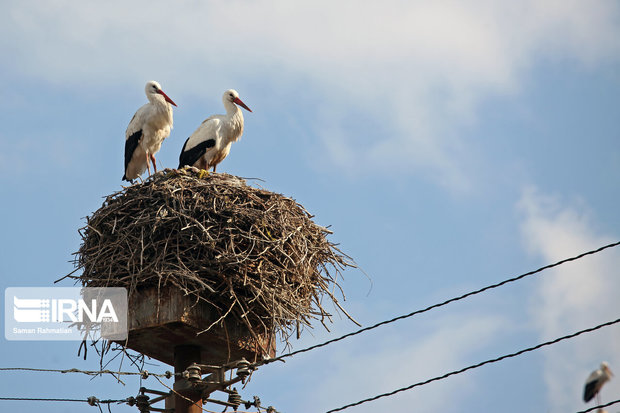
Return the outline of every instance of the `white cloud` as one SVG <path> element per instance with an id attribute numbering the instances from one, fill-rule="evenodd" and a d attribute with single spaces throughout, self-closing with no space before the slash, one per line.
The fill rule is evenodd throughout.
<path id="1" fill-rule="evenodd" d="M 316 95 L 323 108 L 313 113 L 314 133 L 321 137 L 331 161 L 353 173 L 375 169 L 422 170 L 452 188 L 467 189 L 466 144 L 458 139 L 459 127 L 476 120 L 479 103 L 488 97 L 518 92 L 523 75 L 540 57 L 563 58 L 593 66 L 604 59 L 617 58 L 620 44 L 619 5 L 615 2 L 552 1 L 496 2 L 491 0 L 410 2 L 395 0 L 380 3 L 368 1 L 262 1 L 192 2 L 114 1 L 94 3 L 59 0 L 49 2 L 17 1 L 7 3 L 0 18 L 1 50 L 14 70 L 51 82 L 98 93 L 110 89 L 111 84 L 136 88 L 148 78 L 157 78 L 169 90 L 197 95 L 217 95 L 229 85 L 252 85 L 264 100 L 290 99 L 296 95 Z M 350 118 L 350 113 L 372 120 L 377 129 L 361 128 Z"/>
<path id="2" fill-rule="evenodd" d="M 614 249 L 605 251 L 559 267 L 550 271 L 539 279 L 540 286 L 532 301 L 532 313 L 541 337 L 547 340 L 616 319 L 620 313 L 620 303 L 617 298 L 620 285 L 617 269 L 620 265 L 620 253 Z M 587 251 L 616 241 L 593 230 L 593 220 L 586 205 L 582 201 L 567 202 L 557 197 L 542 194 L 534 188 L 526 188 L 519 203 L 519 209 L 523 216 L 521 228 L 525 245 L 531 254 L 549 263 Z M 559 411 L 574 411 L 582 407 L 581 400 L 584 382 L 590 371 L 596 368 L 605 359 L 620 370 L 620 355 L 617 350 L 620 344 L 620 331 L 617 326 L 608 328 L 556 345 L 543 353 L 545 362 L 545 381 L 547 385 L 549 404 Z M 620 392 L 620 383 L 616 380 L 609 383 L 602 392 L 603 401 L 610 401 L 612 394 Z"/>

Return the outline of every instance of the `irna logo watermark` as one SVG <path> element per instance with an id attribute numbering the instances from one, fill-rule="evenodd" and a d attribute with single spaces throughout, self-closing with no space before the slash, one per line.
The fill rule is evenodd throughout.
<path id="1" fill-rule="evenodd" d="M 86 338 L 95 340 L 99 338 L 114 340 L 124 340 L 127 336 L 127 291 L 123 288 L 24 287 L 5 289 L 5 337 L 9 340 L 82 340 Z"/>

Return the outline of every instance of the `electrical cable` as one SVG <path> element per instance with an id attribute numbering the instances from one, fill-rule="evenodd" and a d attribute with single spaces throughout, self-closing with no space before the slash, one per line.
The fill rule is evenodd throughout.
<path id="1" fill-rule="evenodd" d="M 317 349 L 376 328 L 420 314 L 495 288 L 520 280 L 548 269 L 598 253 L 606 249 L 620 245 L 619 241 L 557 262 L 500 282 L 484 287 L 413 312 L 386 320 L 331 340 L 273 358 L 254 363 L 254 366 L 265 365 L 295 355 Z M 510 354 L 486 361 L 421 382 L 387 393 L 382 394 L 334 409 L 328 411 L 327 413 L 339 411 L 381 398 L 391 396 L 397 393 L 427 384 L 489 364 L 513 357 L 565 340 L 620 322 L 620 319 L 587 329 Z M 26 371 L 72 373 L 81 373 L 89 375 L 111 374 L 116 375 L 138 375 L 146 379 L 149 375 L 156 377 L 159 382 L 165 386 L 159 377 L 171 378 L 174 374 L 168 371 L 163 374 L 151 373 L 147 371 L 133 372 L 116 372 L 109 370 L 92 371 L 80 370 L 75 368 L 63 370 L 20 367 L 1 367 L 0 371 Z M 47 401 L 72 402 L 86 402 L 90 404 L 89 400 L 80 399 L 30 398 L 22 398 L 0 397 L 0 401 L 5 400 Z M 577 413 L 585 413 L 601 407 L 605 407 L 620 402 L 619 400 Z M 124 400 L 112 400 L 96 401 L 100 403 L 126 403 L 128 399 Z"/>
<path id="2" fill-rule="evenodd" d="M 33 401 L 68 402 L 81 402 L 88 403 L 88 400 L 84 399 L 78 399 L 56 398 L 32 398 L 10 397 L 0 397 L 0 401 Z"/>
<path id="3" fill-rule="evenodd" d="M 363 328 L 334 339 L 276 357 L 261 361 L 254 364 L 256 366 L 268 364 L 277 361 L 281 361 L 285 358 L 326 346 L 328 345 L 379 327 L 385 325 L 404 319 L 412 317 L 446 305 L 510 283 L 515 282 L 548 269 L 573 261 L 578 260 L 586 256 L 595 254 L 607 249 L 620 245 L 620 241 L 600 247 L 594 250 L 588 251 L 572 257 L 561 260 L 557 262 L 500 282 L 464 294 L 413 312 L 380 322 L 371 326 Z"/>
<path id="4" fill-rule="evenodd" d="M 615 404 L 620 403 L 620 400 L 616 400 L 602 405 L 595 406 L 591 408 L 577 412 L 575 413 L 586 413 L 594 411 L 598 409 L 602 409 L 602 408 L 610 406 Z"/>
<path id="5" fill-rule="evenodd" d="M 109 374 L 117 376 L 124 375 L 138 375 L 143 378 L 147 378 L 150 376 L 170 378 L 175 375 L 171 372 L 167 371 L 162 374 L 152 373 L 145 370 L 138 372 L 128 372 L 105 370 L 94 371 L 84 370 L 80 370 L 76 368 L 66 369 L 63 370 L 59 369 L 45 369 L 41 368 L 19 367 L 0 367 L 0 371 L 23 371 L 46 372 L 71 373 L 80 373 L 93 376 L 104 374 Z"/>
<path id="6" fill-rule="evenodd" d="M 615 324 L 620 323 L 620 319 L 616 319 L 616 320 L 608 322 L 561 337 L 516 352 L 492 359 L 488 360 L 457 370 L 420 382 L 408 386 L 386 393 L 381 394 L 353 403 L 334 409 L 328 411 L 325 413 L 330 413 L 347 409 L 347 408 L 357 406 L 364 403 L 376 400 L 380 398 L 391 396 L 397 393 L 401 392 L 447 378 L 451 376 L 459 374 L 469 370 L 475 369 L 485 365 L 501 361 L 505 359 L 515 357 L 525 353 L 529 352 L 587 333 Z"/>
<path id="7" fill-rule="evenodd" d="M 102 403 L 106 404 L 115 403 L 126 403 L 129 399 L 117 400 L 101 400 L 94 398 L 94 396 L 89 397 L 91 398 L 83 399 L 55 398 L 37 398 L 15 397 L 0 397 L 0 401 L 35 401 L 58 402 L 81 402 L 93 405 L 97 403 Z"/>

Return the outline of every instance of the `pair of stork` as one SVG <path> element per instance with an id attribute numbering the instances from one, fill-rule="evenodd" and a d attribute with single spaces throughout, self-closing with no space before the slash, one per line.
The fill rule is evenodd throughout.
<path id="1" fill-rule="evenodd" d="M 132 181 L 142 174 L 146 169 L 151 174 L 149 162 L 151 162 L 155 173 L 157 171 L 155 154 L 159 151 L 164 140 L 169 136 L 173 123 L 173 116 L 172 105 L 177 106 L 163 91 L 160 85 L 155 81 L 150 81 L 146 84 L 145 92 L 149 102 L 138 109 L 129 124 L 126 131 L 125 154 L 125 173 L 122 180 Z M 222 99 L 226 111 L 226 115 L 214 115 L 206 119 L 185 142 L 179 157 L 179 168 L 186 166 L 193 166 L 207 170 L 212 167 L 215 173 L 217 165 L 228 155 L 232 143 L 240 139 L 243 132 L 244 121 L 242 113 L 238 106 L 252 112 L 240 99 L 238 94 L 235 90 L 231 89 L 225 92 Z"/>

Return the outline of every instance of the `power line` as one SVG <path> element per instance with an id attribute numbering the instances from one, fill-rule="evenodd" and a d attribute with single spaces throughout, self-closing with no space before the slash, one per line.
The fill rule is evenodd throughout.
<path id="1" fill-rule="evenodd" d="M 606 404 L 595 406 L 586 410 L 580 411 L 575 413 L 586 413 L 599 409 L 610 406 L 615 404 L 620 403 L 620 400 L 616 400 Z"/>
<path id="2" fill-rule="evenodd" d="M 606 249 L 620 245 L 619 241 L 557 262 L 500 282 L 484 287 L 413 312 L 390 319 L 322 343 L 288 353 L 278 357 L 256 363 L 254 365 L 263 365 L 322 347 L 388 324 L 420 314 L 495 288 L 520 280 L 548 269 L 598 253 Z M 327 413 L 335 412 L 367 402 L 391 395 L 449 377 L 487 364 L 496 362 L 547 346 L 586 333 L 620 322 L 619 319 L 607 323 L 547 342 L 504 356 L 489 360 L 418 383 L 393 391 L 328 411 Z M 21 367 L 2 367 L 0 371 L 25 371 L 71 373 L 80 373 L 90 375 L 110 374 L 115 375 L 138 375 L 143 377 L 154 376 L 161 383 L 160 377 L 171 378 L 174 374 L 167 370 L 164 374 L 151 373 L 145 370 L 138 372 L 125 372 L 106 370 L 93 371 L 81 370 L 75 368 L 62 370 L 58 369 L 48 369 Z M 130 399 L 120 400 L 108 400 L 100 401 L 93 397 L 88 399 L 20 398 L 0 397 L 0 400 L 86 402 L 92 405 L 93 399 L 98 403 L 127 403 Z M 620 402 L 620 400 L 599 407 L 605 407 Z M 591 412 L 594 408 L 577 413 Z"/>
<path id="3" fill-rule="evenodd" d="M 44 372 L 71 373 L 80 373 L 93 376 L 104 374 L 110 374 L 115 376 L 128 375 L 136 375 L 141 376 L 144 380 L 150 376 L 170 378 L 175 375 L 172 372 L 168 371 L 162 374 L 152 373 L 145 370 L 137 372 L 129 372 L 106 370 L 93 371 L 87 370 L 80 370 L 76 368 L 66 369 L 63 370 L 59 369 L 45 369 L 41 368 L 19 367 L 0 367 L 0 371 L 21 371 Z"/>
<path id="4" fill-rule="evenodd" d="M 604 327 L 620 323 L 620 319 L 618 319 L 613 321 L 607 322 L 591 328 L 586 329 L 549 341 L 509 354 L 503 356 L 488 360 L 457 370 L 420 382 L 392 391 L 369 398 L 334 409 L 328 411 L 327 413 L 339 411 L 381 398 L 391 396 L 397 393 L 428 384 L 432 382 L 442 380 L 451 376 L 459 374 L 472 369 L 478 368 L 487 364 L 498 362 L 505 359 L 515 357 L 525 353 L 529 352 L 569 339 L 576 337 L 580 335 L 594 331 Z"/>
<path id="5" fill-rule="evenodd" d="M 85 399 L 78 399 L 56 398 L 32 398 L 12 397 L 0 397 L 1 402 L 2 401 L 38 401 L 61 402 L 83 402 L 87 403 L 89 402 Z"/>
<path id="6" fill-rule="evenodd" d="M 0 401 L 35 401 L 58 402 L 80 402 L 87 403 L 91 405 L 95 405 L 99 403 L 107 404 L 114 403 L 125 403 L 129 401 L 129 399 L 117 400 L 100 400 L 93 396 L 86 399 L 80 399 L 58 398 L 38 398 L 16 397 L 0 397 Z"/>
<path id="7" fill-rule="evenodd" d="M 375 324 L 327 341 L 322 343 L 317 344 L 304 349 L 297 350 L 283 355 L 256 363 L 256 365 L 262 365 L 271 363 L 275 361 L 282 361 L 282 359 L 313 350 L 345 339 L 403 319 L 409 318 L 449 304 L 507 284 L 518 281 L 527 277 L 566 263 L 580 259 L 586 256 L 595 254 L 607 249 L 620 245 L 620 241 L 600 247 L 597 249 L 585 252 L 576 256 L 564 259 L 557 262 L 520 275 L 467 293 L 430 306 L 416 311 L 387 320 Z"/>

